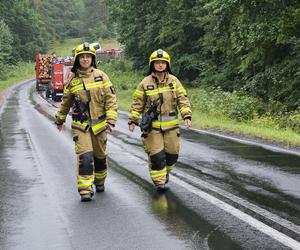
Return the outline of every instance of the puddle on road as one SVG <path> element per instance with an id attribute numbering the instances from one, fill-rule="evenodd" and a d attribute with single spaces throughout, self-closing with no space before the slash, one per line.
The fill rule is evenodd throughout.
<path id="1" fill-rule="evenodd" d="M 270 211 L 280 216 L 297 224 L 300 224 L 300 207 L 299 192 L 300 188 L 299 177 L 293 173 L 296 171 L 286 171 L 295 168 L 293 167 L 280 169 L 279 167 L 266 164 L 260 156 L 257 160 L 242 159 L 248 153 L 249 145 L 243 145 L 233 142 L 234 148 L 231 142 L 223 141 L 214 138 L 206 142 L 202 140 L 202 136 L 198 134 L 192 133 L 192 140 L 195 141 L 194 146 L 208 143 L 208 148 L 201 146 L 202 150 L 207 150 L 208 154 L 206 158 L 204 151 L 200 156 L 196 152 L 198 148 L 186 148 L 185 151 L 188 150 L 191 157 L 184 155 L 180 157 L 176 167 L 186 173 L 217 186 L 218 187 L 245 199 L 246 200 Z M 137 139 L 129 143 L 133 148 L 125 147 L 124 150 L 130 150 L 135 157 L 140 157 L 138 151 L 142 150 L 142 146 Z M 130 136 L 123 133 L 117 133 L 116 137 L 128 146 L 128 138 Z M 252 152 L 261 151 L 262 148 L 250 146 Z M 266 152 L 280 156 L 285 154 L 266 151 Z M 238 146 L 240 148 L 237 156 L 233 154 Z M 216 152 L 216 155 L 209 155 L 210 150 Z M 293 156 L 292 164 L 297 157 Z M 133 149 L 137 146 L 139 150 Z M 229 143 L 229 146 L 225 147 Z M 225 153 L 222 147 L 224 147 Z"/>
<path id="2" fill-rule="evenodd" d="M 28 209 L 26 203 L 27 197 L 27 191 L 33 184 L 33 180 L 25 177 L 14 167 L 25 165 L 27 160 L 31 161 L 29 155 L 31 148 L 25 148 L 25 151 L 18 149 L 19 142 L 24 140 L 24 131 L 20 130 L 17 128 L 19 121 L 17 109 L 19 104 L 17 97 L 19 91 L 15 91 L 13 95 L 8 99 L 0 117 L 0 186 L 0 245 L 6 249 L 16 247 L 16 243 L 10 240 L 12 236 L 21 233 L 22 230 L 16 221 L 21 221 L 26 214 Z M 24 160 L 23 156 L 26 157 Z"/>
<path id="3" fill-rule="evenodd" d="M 246 160 L 252 160 L 276 167 L 280 168 L 280 170 L 285 170 L 291 173 L 300 174 L 299 164 L 300 160 L 300 156 L 278 152 L 271 151 L 259 146 L 253 145 L 242 144 L 238 142 L 225 139 L 210 135 L 198 133 L 194 131 L 181 130 L 181 135 L 186 139 L 192 142 L 199 144 L 203 144 L 208 147 L 214 150 L 225 152 L 228 154 L 233 155 Z"/>
<path id="4" fill-rule="evenodd" d="M 168 231 L 170 235 L 174 235 L 177 238 L 184 241 L 188 249 L 240 249 L 240 245 L 227 236 L 214 225 L 210 224 L 206 220 L 190 209 L 177 197 L 170 190 L 165 193 L 158 193 L 153 190 L 153 185 L 151 184 L 132 172 L 118 166 L 115 162 L 110 159 L 109 164 L 112 169 L 123 176 L 127 178 L 134 183 L 141 187 L 149 193 L 149 196 L 144 196 L 143 201 L 145 207 L 149 207 L 149 213 L 154 215 L 165 227 L 166 231 Z M 174 248 L 171 245 L 170 249 Z M 175 245 L 174 249 L 176 249 Z"/>

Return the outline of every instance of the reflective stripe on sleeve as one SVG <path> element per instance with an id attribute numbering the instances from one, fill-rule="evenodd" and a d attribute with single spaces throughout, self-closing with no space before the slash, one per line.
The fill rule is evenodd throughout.
<path id="1" fill-rule="evenodd" d="M 139 97 L 144 95 L 144 92 L 139 90 L 135 90 L 134 94 L 133 92 L 133 97 Z"/>
<path id="2" fill-rule="evenodd" d="M 106 116 L 109 117 L 113 118 L 117 118 L 117 112 L 113 110 L 107 110 L 106 112 Z"/>
<path id="3" fill-rule="evenodd" d="M 180 107 L 180 112 L 181 114 L 190 113 L 191 111 L 192 110 L 188 107 L 182 107 L 181 109 Z"/>
<path id="4" fill-rule="evenodd" d="M 135 118 L 139 118 L 141 114 L 141 113 L 136 111 L 132 111 L 131 114 L 131 116 Z"/>

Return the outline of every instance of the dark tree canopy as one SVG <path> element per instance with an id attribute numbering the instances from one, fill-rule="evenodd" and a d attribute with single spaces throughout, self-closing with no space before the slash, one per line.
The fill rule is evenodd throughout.
<path id="1" fill-rule="evenodd" d="M 116 22 L 120 41 L 126 45 L 126 53 L 134 62 L 136 68 L 145 70 L 149 54 L 155 49 L 160 48 L 167 50 L 172 55 L 172 67 L 175 72 L 193 86 L 218 86 L 227 91 L 239 90 L 259 98 L 267 104 L 272 109 L 283 111 L 299 109 L 300 100 L 300 1 L 296 0 L 166 0 L 158 1 L 122 0 L 107 0 L 110 11 L 110 20 Z"/>
<path id="2" fill-rule="evenodd" d="M 0 43 L 1 47 L 0 54 L 0 64 L 14 64 L 19 60 L 28 61 L 33 60 L 36 53 L 40 52 L 42 53 L 46 52 L 51 41 L 59 40 L 62 41 L 68 38 L 82 37 L 90 40 L 94 40 L 111 36 L 112 32 L 107 30 L 107 11 L 106 6 L 103 0 L 63 0 L 14 0 L 8 1 L 0 0 Z"/>

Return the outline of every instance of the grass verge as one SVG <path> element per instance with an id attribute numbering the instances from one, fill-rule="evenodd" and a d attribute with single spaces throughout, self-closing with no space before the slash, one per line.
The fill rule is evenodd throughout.
<path id="1" fill-rule="evenodd" d="M 56 41 L 51 44 L 49 53 L 55 52 L 56 55 L 61 56 L 71 56 L 72 52 L 72 49 L 78 45 L 78 44 L 82 43 L 82 39 L 80 38 L 75 38 L 73 39 L 68 39 L 63 42 Z"/>
<path id="2" fill-rule="evenodd" d="M 28 79 L 34 78 L 35 76 L 34 63 L 29 62 L 27 63 L 19 63 L 18 65 L 11 68 L 7 70 L 6 80 L 1 80 L 0 89 L 1 90 L 3 90 L 10 86 L 14 84 L 22 81 Z"/>
<path id="3" fill-rule="evenodd" d="M 220 107 L 217 106 L 218 102 L 216 99 L 216 105 L 206 105 L 204 109 L 201 105 L 201 98 L 212 99 L 211 93 L 199 88 L 191 90 L 188 90 L 193 107 L 193 127 L 201 129 L 207 129 L 220 132 L 234 134 L 238 136 L 242 136 L 262 139 L 274 143 L 279 143 L 287 148 L 298 147 L 300 146 L 300 134 L 290 129 L 280 129 L 277 125 L 272 123 L 268 124 L 257 122 L 260 118 L 250 119 L 246 121 L 238 121 L 230 118 L 220 111 Z M 132 95 L 137 85 L 143 78 L 142 74 L 138 72 L 134 72 L 129 70 L 126 65 L 117 66 L 112 63 L 99 66 L 109 75 L 109 76 L 117 90 L 117 94 L 119 107 L 120 110 L 129 111 L 132 100 Z M 196 93 L 202 92 L 202 96 L 192 95 L 191 92 Z M 261 117 L 262 122 L 265 119 Z"/>
<path id="4" fill-rule="evenodd" d="M 74 38 L 72 39 L 68 39 L 63 42 L 56 41 L 51 44 L 49 53 L 55 52 L 57 54 L 55 55 L 64 56 L 71 56 L 73 48 L 84 42 L 85 41 L 81 38 Z M 109 40 L 104 40 L 98 41 L 100 44 L 103 50 L 106 50 L 114 48 L 119 48 L 120 44 L 119 43 L 116 39 L 107 39 Z"/>

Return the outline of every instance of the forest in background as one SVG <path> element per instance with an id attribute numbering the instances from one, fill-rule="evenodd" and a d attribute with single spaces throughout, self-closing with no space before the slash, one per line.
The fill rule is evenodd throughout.
<path id="1" fill-rule="evenodd" d="M 118 79 L 124 88 L 133 88 L 138 83 L 131 80 L 127 87 L 122 76 L 130 74 L 132 80 L 135 69 L 142 78 L 142 73 L 147 71 L 149 54 L 160 47 L 171 54 L 172 71 L 179 77 L 191 93 L 198 93 L 193 99 L 194 108 L 202 112 L 210 113 L 215 118 L 219 113 L 236 121 L 259 121 L 262 127 L 272 127 L 300 132 L 300 1 L 296 0 L 156 0 L 149 1 L 135 0 L 68 0 L 64 1 L 52 0 L 14 0 L 8 1 L 0 0 L 0 67 L 7 69 L 0 71 L 0 81 L 9 79 L 13 75 L 6 72 L 19 72 L 20 62 L 32 62 L 37 52 L 46 53 L 53 42 L 64 41 L 73 38 L 92 41 L 115 37 L 125 46 L 126 60 L 124 69 L 129 72 L 118 71 Z"/>
<path id="2" fill-rule="evenodd" d="M 282 113 L 298 110 L 300 105 L 300 0 L 154 0 L 150 1 L 136 0 L 107 0 L 112 21 L 116 21 L 120 42 L 126 45 L 126 53 L 134 63 L 134 68 L 146 71 L 149 54 L 156 49 L 161 48 L 169 52 L 172 58 L 172 69 L 188 86 L 199 87 L 216 87 L 228 92 L 238 91 L 258 99 L 263 105 L 258 112 Z"/>
<path id="3" fill-rule="evenodd" d="M 38 52 L 43 53 L 47 52 L 51 43 L 58 40 L 63 41 L 69 38 L 85 38 L 91 41 L 98 40 L 101 38 L 107 38 L 112 36 L 113 27 L 109 28 L 110 24 L 107 21 L 107 11 L 106 4 L 101 0 L 66 0 L 62 1 L 58 0 L 12 0 L 8 1 L 0 0 L 0 67 L 14 65 L 21 61 L 32 61 Z M 0 79 L 5 78 L 5 71 L 0 71 Z"/>

